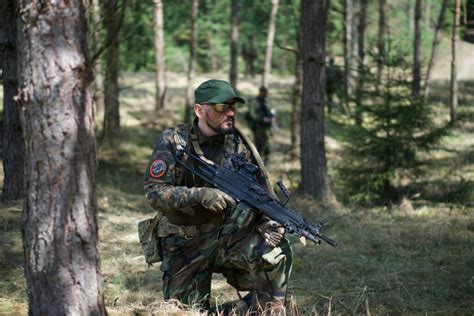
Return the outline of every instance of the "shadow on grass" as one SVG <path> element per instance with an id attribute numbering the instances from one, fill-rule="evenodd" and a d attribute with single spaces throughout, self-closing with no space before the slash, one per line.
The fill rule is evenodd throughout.
<path id="1" fill-rule="evenodd" d="M 295 256 L 292 276 L 290 284 L 290 293 L 296 295 L 302 307 L 315 305 L 321 314 L 325 311 L 332 310 L 334 314 L 369 314 L 368 310 L 374 314 L 401 314 L 422 312 L 448 314 L 468 314 L 473 311 L 474 285 L 468 281 L 474 271 L 474 257 L 465 254 L 472 252 L 473 246 L 474 219 L 469 211 L 458 209 L 448 213 L 433 209 L 425 216 L 417 210 L 408 211 L 398 210 L 391 213 L 383 211 L 351 210 L 351 214 L 329 217 L 331 226 L 325 227 L 324 233 L 338 240 L 339 246 L 334 249 L 324 244 L 317 248 L 313 246 L 302 247 L 299 243 L 294 243 Z M 307 209 L 313 206 L 296 203 L 295 208 Z"/>
<path id="2" fill-rule="evenodd" d="M 23 271 L 24 259 L 21 234 L 21 208 L 19 205 L 17 209 L 13 210 L 9 209 L 0 209 L 0 237 L 2 241 L 2 246 L 0 249 L 0 297 L 11 298 L 20 296 L 25 298 L 26 294 L 24 291 L 25 285 L 24 286 L 25 281 L 23 277 Z"/>
<path id="3" fill-rule="evenodd" d="M 125 193 L 132 194 L 143 194 L 143 177 L 146 166 L 151 155 L 154 143 L 160 132 L 154 128 L 141 126 L 139 127 L 133 127 L 123 128 L 119 139 L 116 146 L 112 147 L 102 146 L 99 147 L 97 178 L 97 182 L 99 186 L 110 186 Z"/>
<path id="4" fill-rule="evenodd" d="M 444 80 L 433 81 L 430 88 L 430 92 L 428 100 L 429 103 L 440 103 L 445 104 L 447 108 L 449 104 L 450 92 L 450 81 Z M 474 81 L 470 80 L 460 81 L 459 80 L 458 93 L 459 96 L 458 103 L 460 107 L 464 106 L 469 107 L 473 107 L 474 95 Z"/>

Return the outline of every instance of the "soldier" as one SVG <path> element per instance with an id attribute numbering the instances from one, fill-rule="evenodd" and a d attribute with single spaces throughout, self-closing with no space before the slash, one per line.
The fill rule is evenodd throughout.
<path id="1" fill-rule="evenodd" d="M 255 144 L 258 150 L 261 154 L 264 159 L 265 163 L 267 163 L 270 152 L 268 141 L 269 140 L 269 136 L 272 126 L 275 122 L 275 117 L 272 113 L 267 106 L 266 102 L 266 98 L 268 94 L 268 91 L 266 87 L 262 86 L 259 90 L 259 95 L 255 98 L 255 102 L 249 106 L 249 111 L 246 117 L 250 127 L 253 131 Z"/>
<path id="2" fill-rule="evenodd" d="M 235 126 L 235 117 L 238 105 L 246 102 L 243 98 L 235 94 L 229 83 L 219 80 L 207 80 L 196 89 L 194 110 L 196 117 L 192 124 L 180 124 L 161 133 L 156 141 L 152 155 L 145 173 L 144 185 L 147 198 L 153 207 L 162 215 L 157 226 L 157 233 L 161 240 L 162 252 L 163 291 L 164 299 L 175 298 L 188 305 L 198 304 L 204 309 L 210 309 L 211 276 L 213 272 L 222 273 L 229 284 L 239 291 L 250 291 L 247 295 L 228 306 L 240 313 L 247 311 L 256 311 L 272 306 L 283 313 L 288 281 L 292 263 L 291 245 L 284 237 L 284 230 L 281 225 L 267 218 L 262 217 L 241 205 L 237 205 L 234 199 L 218 189 L 209 187 L 202 181 L 176 163 L 177 148 L 184 148 L 197 155 L 221 165 L 230 165 L 232 153 L 243 153 L 246 160 L 261 166 L 261 171 L 255 178 L 272 193 L 262 161 L 255 147 Z M 184 158 L 188 164 L 195 166 L 194 160 Z"/>

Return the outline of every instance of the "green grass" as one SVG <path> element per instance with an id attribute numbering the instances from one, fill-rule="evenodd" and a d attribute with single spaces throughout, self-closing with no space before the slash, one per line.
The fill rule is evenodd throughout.
<path id="1" fill-rule="evenodd" d="M 303 214 L 314 223 L 321 219 L 329 220 L 322 231 L 339 242 L 339 246 L 334 249 L 325 244 L 304 246 L 291 237 L 294 245 L 295 259 L 289 286 L 289 294 L 300 315 L 319 314 L 343 315 L 356 314 L 386 315 L 411 314 L 468 315 L 474 313 L 474 217 L 473 200 L 474 162 L 474 130 L 472 120 L 466 119 L 443 141 L 442 148 L 425 157 L 424 175 L 406 181 L 412 193 L 398 205 L 384 208 L 360 209 L 351 205 L 336 211 L 321 209 L 310 199 L 297 196 L 292 197 L 289 205 Z M 130 87 L 126 93 L 126 106 L 122 109 L 125 123 L 118 145 L 114 148 L 99 147 L 98 154 L 97 192 L 99 210 L 100 254 L 103 290 L 108 312 L 113 315 L 146 315 L 151 313 L 165 315 L 184 315 L 173 303 L 162 303 L 160 264 L 148 268 L 143 258 L 136 230 L 138 221 L 154 215 L 144 196 L 142 186 L 143 173 L 155 138 L 162 129 L 178 121 L 185 90 L 177 83 L 171 87 L 165 115 L 153 112 L 152 94 Z M 0 314 L 27 314 L 27 309 L 21 239 L 21 202 L 11 207 L 0 209 Z M 272 183 L 281 177 L 291 189 L 296 189 L 299 179 L 299 163 L 281 152 L 290 146 L 286 118 L 290 114 L 288 99 L 289 84 L 285 80 L 270 100 L 284 117 L 279 131 L 275 132 L 272 145 L 274 151 L 269 166 Z M 330 170 L 340 158 L 340 127 L 336 113 L 328 119 L 328 138 L 332 144 L 328 148 Z M 220 302 L 236 299 L 236 293 L 226 283 L 222 276 L 216 275 L 213 282 L 213 298 Z M 459 112 L 471 119 L 474 113 L 469 96 L 464 96 Z M 437 87 L 435 96 L 442 101 L 437 106 L 441 117 L 446 117 L 447 110 L 441 106 L 446 96 Z M 249 88 L 243 92 L 252 96 L 256 91 Z M 338 196 L 343 196 L 345 192 L 337 191 Z"/>

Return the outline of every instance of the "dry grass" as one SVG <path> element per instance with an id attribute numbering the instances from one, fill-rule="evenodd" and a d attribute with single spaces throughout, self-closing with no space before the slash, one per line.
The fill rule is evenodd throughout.
<path id="1" fill-rule="evenodd" d="M 426 176 L 411 181 L 422 192 L 415 196 L 409 196 L 401 203 L 390 208 L 358 209 L 354 206 L 334 211 L 319 208 L 311 199 L 295 196 L 290 203 L 291 207 L 303 213 L 314 223 L 323 218 L 329 220 L 324 233 L 340 242 L 336 250 L 324 244 L 319 246 L 309 245 L 305 247 L 293 238 L 295 255 L 294 266 L 289 288 L 290 314 L 296 315 L 397 314 L 474 314 L 474 210 L 472 205 L 474 130 L 471 121 L 466 120 L 452 135 L 444 139 L 443 148 L 427 157 Z M 118 148 L 99 148 L 98 188 L 100 251 L 104 295 L 108 312 L 113 315 L 197 315 L 197 309 L 184 310 L 176 303 L 163 303 L 162 298 L 159 264 L 149 268 L 144 261 L 138 241 L 136 226 L 138 221 L 152 216 L 153 212 L 143 196 L 142 177 L 155 138 L 162 129 L 178 121 L 182 110 L 185 82 L 181 76 L 172 77 L 165 112 L 158 114 L 153 109 L 152 79 L 149 74 L 134 75 L 125 74 L 121 96 L 123 132 Z M 0 314 L 27 314 L 20 228 L 21 204 L 0 211 Z M 269 165 L 273 183 L 280 176 L 292 190 L 298 185 L 299 167 L 297 159 L 290 159 L 286 153 L 290 144 L 287 125 L 281 123 L 281 128 L 274 133 L 272 147 L 274 152 Z M 275 80 L 269 102 L 278 108 L 282 119 L 289 113 L 289 79 Z M 211 301 L 220 304 L 237 298 L 236 292 L 229 287 L 221 275 L 214 275 Z M 330 165 L 340 157 L 337 129 L 329 124 L 327 142 Z M 256 94 L 257 79 L 238 87 L 247 95 Z M 472 117 L 473 109 L 465 102 L 461 110 Z"/>

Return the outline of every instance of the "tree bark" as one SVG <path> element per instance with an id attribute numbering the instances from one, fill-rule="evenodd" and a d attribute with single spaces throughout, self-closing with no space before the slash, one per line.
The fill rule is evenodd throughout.
<path id="1" fill-rule="evenodd" d="M 101 63 L 99 57 L 97 59 L 93 61 L 94 65 L 94 100 L 96 104 L 96 111 L 95 115 L 96 117 L 104 115 L 104 78 Z M 100 30 L 102 21 L 101 16 L 101 12 L 99 0 L 92 0 L 91 17 L 92 22 L 93 20 L 94 32 L 92 37 L 93 41 L 93 51 L 98 50 L 101 42 Z"/>
<path id="2" fill-rule="evenodd" d="M 414 46 L 413 55 L 413 67 L 412 90 L 412 97 L 417 99 L 420 95 L 421 83 L 421 0 L 416 0 L 414 12 L 414 37 L 413 48 Z"/>
<path id="3" fill-rule="evenodd" d="M 430 57 L 427 68 L 424 87 L 424 96 L 426 100 L 429 95 L 429 89 L 431 81 L 431 72 L 434 64 L 438 46 L 439 45 L 440 31 L 443 26 L 445 17 L 446 7 L 447 9 L 448 0 L 442 0 L 441 6 L 436 26 L 435 25 L 435 30 Z"/>
<path id="4" fill-rule="evenodd" d="M 272 52 L 274 41 L 275 34 L 276 18 L 278 10 L 279 0 L 272 0 L 272 8 L 270 16 L 266 46 L 264 65 L 262 77 L 262 86 L 268 87 L 268 83 L 269 77 L 271 70 L 271 66 Z"/>
<path id="5" fill-rule="evenodd" d="M 191 110 L 193 106 L 194 102 L 194 91 L 193 87 L 195 75 L 195 68 L 197 51 L 198 39 L 197 33 L 198 27 L 197 22 L 198 24 L 198 14 L 199 0 L 193 0 L 192 3 L 191 29 L 191 36 L 189 45 L 190 47 L 190 53 L 188 70 L 187 77 L 186 99 L 185 104 L 185 122 L 191 122 Z"/>
<path id="6" fill-rule="evenodd" d="M 155 109 L 158 111 L 164 107 L 164 103 L 166 91 L 165 71 L 164 42 L 164 34 L 163 29 L 164 25 L 163 18 L 163 0 L 154 0 L 155 5 L 154 8 L 154 17 L 155 21 L 154 25 L 155 33 L 155 59 L 156 75 L 155 82 L 156 86 L 155 105 Z"/>
<path id="7" fill-rule="evenodd" d="M 450 121 L 453 122 L 457 119 L 458 95 L 457 70 L 457 63 L 456 48 L 459 36 L 460 22 L 461 0 L 455 0 L 455 11 L 453 17 L 452 40 L 452 46 L 451 75 L 450 96 L 450 100 L 449 104 L 450 108 Z"/>
<path id="8" fill-rule="evenodd" d="M 238 46 L 239 36 L 239 0 L 231 0 L 231 23 L 232 21 L 231 30 L 231 35 L 230 58 L 231 62 L 230 67 L 230 84 L 236 92 L 237 90 L 237 85 L 238 63 L 238 50 L 239 44 Z"/>
<path id="9" fill-rule="evenodd" d="M 365 79 L 365 69 L 364 65 L 365 53 L 365 40 L 366 18 L 367 14 L 368 0 L 361 0 L 360 5 L 360 9 L 358 27 L 357 26 L 358 34 L 358 76 L 356 90 L 356 114 L 355 116 L 356 124 L 361 125 L 363 120 L 362 116 L 361 105 L 362 107 L 363 86 Z"/>
<path id="10" fill-rule="evenodd" d="M 210 57 L 211 71 L 212 73 L 216 73 L 218 70 L 218 66 L 216 50 L 215 45 L 213 38 L 216 33 L 215 27 L 216 26 L 212 25 L 212 30 L 209 30 L 207 35 L 209 35 L 207 39 L 209 48 Z"/>
<path id="11" fill-rule="evenodd" d="M 326 159 L 325 144 L 324 108 L 325 100 L 325 45 L 326 23 L 329 4 L 329 0 L 320 0 L 316 1 L 301 1 L 302 54 L 303 64 L 303 84 L 301 120 L 301 193 L 310 195 L 324 204 L 332 203 L 334 199 L 331 191 Z"/>
<path id="12" fill-rule="evenodd" d="M 300 135 L 301 131 L 300 126 L 301 108 L 303 73 L 302 48 L 301 37 L 302 39 L 301 30 L 301 26 L 297 32 L 297 37 L 296 41 L 297 43 L 298 49 L 295 53 L 295 78 L 293 86 L 292 101 L 292 109 L 290 125 L 291 133 L 291 143 L 290 151 L 292 159 L 297 157 L 296 151 L 300 144 Z"/>
<path id="13" fill-rule="evenodd" d="M 105 108 L 102 141 L 107 144 L 114 145 L 117 137 L 120 131 L 119 96 L 119 83 L 118 85 L 119 67 L 118 63 L 119 61 L 119 35 L 115 32 L 119 32 L 121 20 L 118 9 L 118 0 L 108 0 L 105 7 L 106 13 L 106 18 L 107 38 L 111 39 L 110 45 L 107 52 L 106 74 L 105 81 Z"/>
<path id="14" fill-rule="evenodd" d="M 18 91 L 17 53 L 16 38 L 16 10 L 15 5 L 16 1 L 12 0 L 6 0 L 1 2 L 0 11 L 1 18 L 0 23 L 0 46 L 3 46 L 3 59 L 1 60 L 3 72 L 3 142 L 2 147 L 3 168 L 4 174 L 2 199 L 3 203 L 8 204 L 23 197 L 24 191 L 24 161 L 25 149 L 21 126 L 19 108 L 17 103 L 14 98 Z"/>
<path id="15" fill-rule="evenodd" d="M 344 0 L 344 12 L 343 10 L 344 17 L 343 42 L 344 64 L 344 100 L 346 104 L 346 108 L 349 108 L 349 99 L 351 92 L 351 82 L 352 84 L 351 74 L 353 66 L 353 37 L 352 39 L 353 32 L 354 6 L 354 0 Z"/>
<path id="16" fill-rule="evenodd" d="M 105 308 L 100 289 L 97 223 L 97 211 L 95 191 L 95 161 L 96 157 L 91 92 L 92 73 L 88 53 L 85 7 L 83 1 L 21 0 L 19 4 L 18 32 L 19 54 L 19 74 L 21 118 L 25 143 L 25 196 L 22 223 L 29 315 L 105 315 Z"/>
<path id="17" fill-rule="evenodd" d="M 377 68 L 377 76 L 379 83 L 381 82 L 383 75 L 385 60 L 385 47 L 386 25 L 385 11 L 387 10 L 386 0 L 379 0 L 379 5 L 378 36 L 378 40 L 377 45 L 378 49 Z"/>
<path id="18" fill-rule="evenodd" d="M 425 3 L 425 8 L 424 23 L 426 27 L 427 30 L 431 30 L 432 28 L 431 18 L 432 14 L 432 0 L 426 0 Z"/>
<path id="19" fill-rule="evenodd" d="M 470 42 L 470 43 L 474 43 L 474 0 L 466 0 L 465 5 L 466 11 L 465 9 L 466 15 L 465 13 L 466 26 L 464 34 L 464 40 Z"/>

